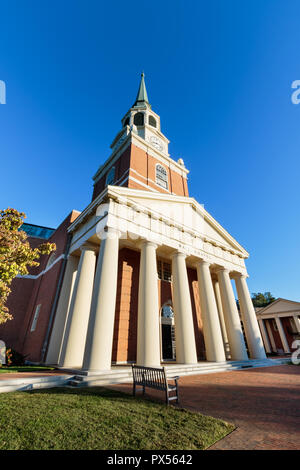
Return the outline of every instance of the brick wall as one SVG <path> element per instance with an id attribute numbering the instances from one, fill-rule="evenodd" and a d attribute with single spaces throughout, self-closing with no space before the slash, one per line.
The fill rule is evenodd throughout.
<path id="1" fill-rule="evenodd" d="M 145 185 L 155 190 L 165 194 L 171 193 L 182 196 L 188 196 L 188 190 L 187 179 L 183 177 L 178 173 L 170 169 L 168 165 L 163 164 L 158 160 L 150 155 L 146 152 L 133 144 L 131 144 L 123 153 L 114 164 L 115 168 L 115 181 L 118 186 L 128 175 L 130 179 L 121 185 L 134 189 L 139 189 L 146 190 Z M 168 191 L 154 183 L 157 176 L 155 174 L 157 163 L 162 164 L 167 171 L 168 179 Z M 94 184 L 93 200 L 106 188 L 106 177 L 112 166 L 109 166 L 106 173 Z"/>
<path id="2" fill-rule="evenodd" d="M 14 319 L 0 326 L 0 338 L 4 340 L 8 347 L 12 347 L 21 353 L 27 356 L 27 359 L 38 363 L 41 359 L 41 352 L 48 326 L 50 314 L 58 283 L 61 268 L 63 264 L 63 259 L 55 263 L 43 274 L 35 279 L 25 278 L 16 278 L 12 284 L 12 291 L 8 299 L 8 307 Z M 76 211 L 72 211 L 52 235 L 49 240 L 39 239 L 32 237 L 28 237 L 28 241 L 33 248 L 46 241 L 56 244 L 57 248 L 55 253 L 57 258 L 64 254 L 66 248 L 67 238 L 67 228 L 75 219 L 80 213 Z M 39 260 L 40 264 L 38 267 L 31 268 L 29 274 L 35 276 L 45 270 L 50 256 L 43 255 Z M 30 332 L 36 308 L 41 303 L 39 315 L 35 330 Z"/>

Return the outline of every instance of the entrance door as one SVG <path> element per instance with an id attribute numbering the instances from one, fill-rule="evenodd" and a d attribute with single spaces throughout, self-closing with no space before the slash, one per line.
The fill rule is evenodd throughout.
<path id="1" fill-rule="evenodd" d="M 162 352 L 163 360 L 173 359 L 172 340 L 172 325 L 168 324 L 162 324 Z"/>

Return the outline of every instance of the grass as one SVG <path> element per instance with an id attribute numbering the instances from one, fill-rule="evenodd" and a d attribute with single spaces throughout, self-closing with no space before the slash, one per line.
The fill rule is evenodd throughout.
<path id="1" fill-rule="evenodd" d="M 53 370 L 55 369 L 50 367 L 36 366 L 1 366 L 0 369 L 0 373 L 8 373 L 27 372 L 36 372 L 41 371 L 43 372 L 49 370 Z"/>
<path id="2" fill-rule="evenodd" d="M 145 399 L 133 397 L 123 393 L 98 387 L 77 389 L 59 388 L 26 392 L 0 393 L 0 450 L 76 449 L 145 450 L 198 450 L 205 449 L 228 434 L 235 428 L 232 424 L 196 413 Z"/>

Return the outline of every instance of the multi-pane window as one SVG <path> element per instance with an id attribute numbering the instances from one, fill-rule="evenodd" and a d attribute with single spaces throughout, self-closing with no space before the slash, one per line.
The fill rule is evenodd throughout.
<path id="1" fill-rule="evenodd" d="M 157 164 L 156 167 L 156 183 L 160 186 L 166 189 L 168 189 L 168 179 L 167 170 L 161 165 Z"/>
<path id="2" fill-rule="evenodd" d="M 171 278 L 172 273 L 171 272 L 171 264 L 159 260 L 157 263 L 158 277 L 161 280 L 171 282 L 172 279 Z"/>

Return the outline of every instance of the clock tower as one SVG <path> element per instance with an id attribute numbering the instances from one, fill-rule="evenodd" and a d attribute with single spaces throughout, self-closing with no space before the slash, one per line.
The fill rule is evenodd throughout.
<path id="1" fill-rule="evenodd" d="M 183 196 L 188 196 L 187 177 L 188 172 L 181 158 L 175 160 L 171 158 L 168 149 L 169 140 L 161 131 L 160 116 L 153 111 L 149 102 L 145 82 L 145 76 L 143 72 L 136 99 L 133 105 L 121 120 L 122 127 L 111 144 L 112 154 L 98 170 L 94 176 L 94 188 L 93 199 L 104 190 L 107 185 L 113 185 Z"/>

